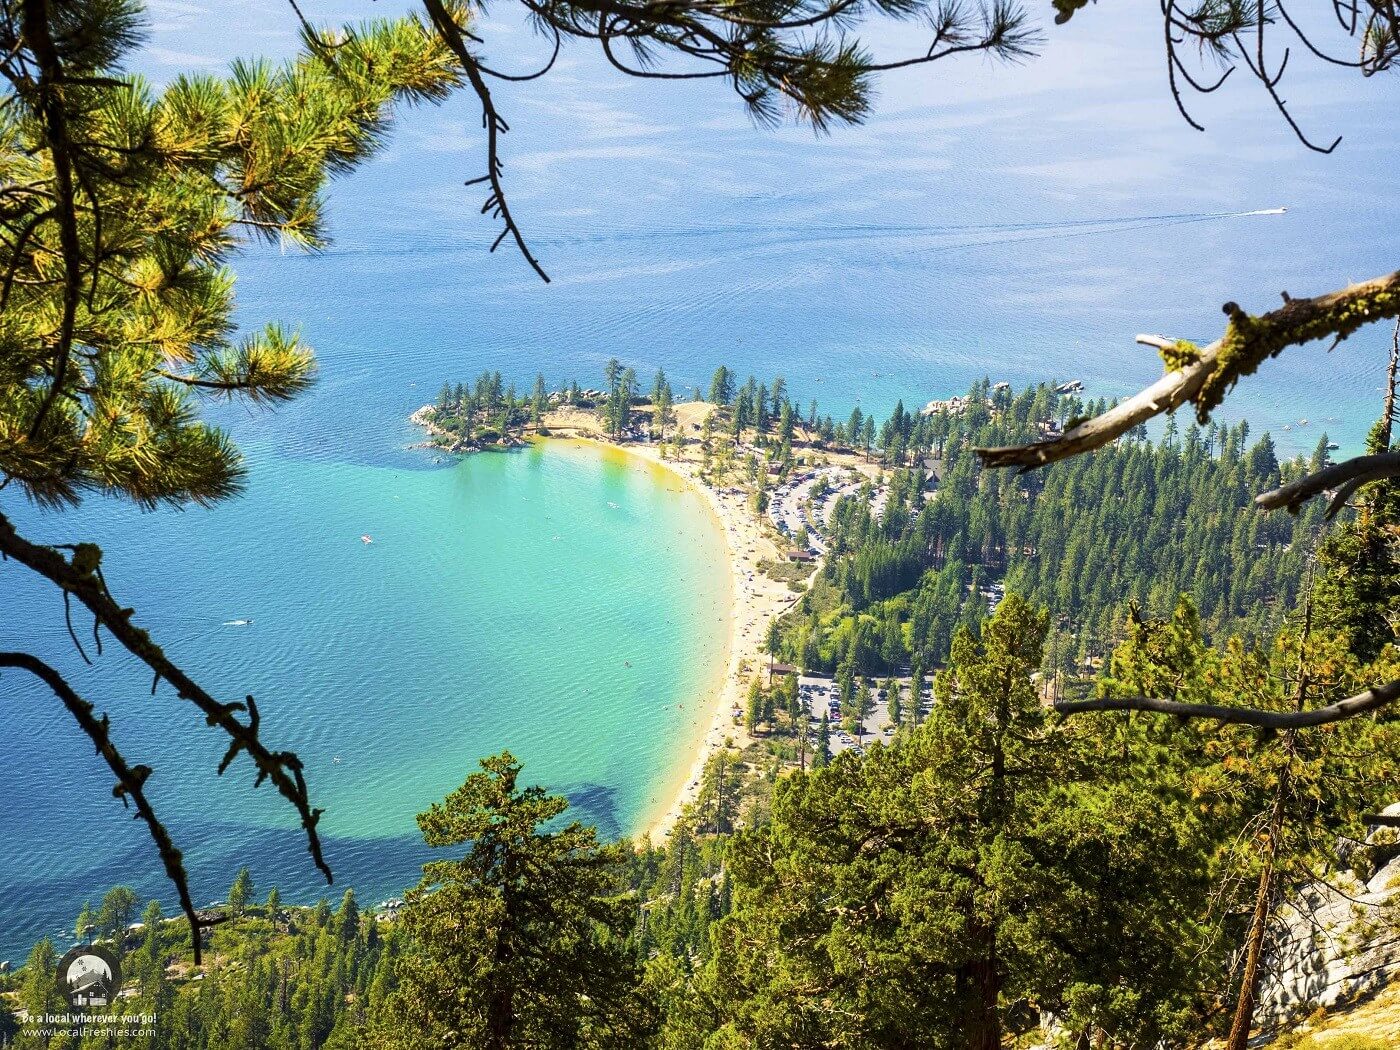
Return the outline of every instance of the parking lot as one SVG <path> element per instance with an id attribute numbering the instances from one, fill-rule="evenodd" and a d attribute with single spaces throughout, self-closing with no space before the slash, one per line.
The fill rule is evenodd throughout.
<path id="1" fill-rule="evenodd" d="M 801 530 L 806 527 L 808 540 L 806 549 L 818 557 L 827 553 L 830 516 L 840 499 L 857 493 L 866 481 L 863 477 L 852 478 L 849 470 L 830 467 L 800 472 L 772 490 L 769 497 L 768 514 L 775 527 L 795 544 Z M 878 514 L 884 502 L 885 490 L 881 488 L 876 491 L 873 501 L 874 512 Z M 813 501 L 813 488 L 824 478 L 827 488 L 819 500 Z"/>
<path id="2" fill-rule="evenodd" d="M 860 755 L 873 740 L 888 741 L 895 733 L 889 718 L 888 700 L 878 682 L 872 682 L 872 707 L 864 721 L 859 734 L 848 733 L 842 726 L 843 719 L 839 707 L 839 688 L 832 678 L 804 675 L 799 678 L 799 694 L 808 706 L 810 728 L 814 739 L 823 713 L 828 714 L 831 751 L 833 755 L 848 749 Z M 907 708 L 910 680 L 906 678 L 896 678 L 902 702 Z M 921 708 L 925 715 L 931 707 L 931 692 L 929 683 L 925 680 Z"/>

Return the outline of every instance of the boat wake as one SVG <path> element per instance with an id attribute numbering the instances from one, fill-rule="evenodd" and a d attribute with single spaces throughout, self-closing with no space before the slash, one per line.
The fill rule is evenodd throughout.
<path id="1" fill-rule="evenodd" d="M 1163 225 L 1216 221 L 1242 217 L 1283 215 L 1288 209 L 1279 207 L 1244 211 L 1168 213 L 1057 220 L 1033 220 L 947 224 L 854 222 L 821 224 L 778 221 L 735 223 L 702 223 L 684 226 L 615 227 L 606 229 L 566 230 L 535 239 L 545 245 L 596 244 L 641 241 L 739 238 L 746 246 L 761 248 L 815 242 L 902 239 L 975 238 L 967 244 L 951 244 L 955 248 L 983 243 L 976 239 L 990 235 L 994 244 L 1006 240 L 1133 231 Z M 453 237 L 429 233 L 414 237 L 411 243 L 392 247 L 341 245 L 320 254 L 369 256 L 433 255 L 475 252 L 478 245 Z"/>

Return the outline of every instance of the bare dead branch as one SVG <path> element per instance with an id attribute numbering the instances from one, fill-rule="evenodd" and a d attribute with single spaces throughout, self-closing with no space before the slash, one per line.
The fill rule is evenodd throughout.
<path id="1" fill-rule="evenodd" d="M 1324 707 L 1303 711 L 1280 711 L 1212 704 L 1197 704 L 1143 697 L 1103 698 L 1081 701 L 1064 701 L 1053 704 L 1054 711 L 1066 716 L 1086 712 L 1123 711 L 1140 711 L 1172 715 L 1184 718 L 1213 720 L 1228 724 L 1239 724 L 1277 730 L 1301 729 L 1341 721 L 1379 710 L 1400 699 L 1400 679 L 1369 689 L 1364 692 Z"/>
<path id="2" fill-rule="evenodd" d="M 557 61 L 562 47 L 562 35 L 556 26 L 551 25 L 553 40 L 553 48 L 550 56 L 541 68 L 531 73 L 523 74 L 510 74 L 495 70 L 479 62 L 479 67 L 483 73 L 501 80 L 511 82 L 527 82 L 543 77 L 553 68 Z"/>
<path id="3" fill-rule="evenodd" d="M 1225 306 L 1232 319 L 1227 335 L 1193 352 L 1190 359 L 1126 401 L 1050 440 L 1025 445 L 975 450 L 986 467 L 1020 467 L 1024 472 L 1101 447 L 1155 416 L 1172 411 L 1189 401 L 1198 404 L 1198 417 L 1207 418 L 1221 384 L 1231 382 L 1241 371 L 1241 364 L 1254 365 L 1288 347 L 1335 334 L 1343 337 L 1367 323 L 1400 315 L 1400 271 L 1313 298 L 1289 299 L 1282 307 L 1258 317 L 1248 318 L 1232 303 Z M 1139 336 L 1137 341 L 1160 348 L 1170 343 L 1161 336 Z"/>
<path id="4" fill-rule="evenodd" d="M 511 236 L 521 254 L 542 280 L 549 284 L 550 279 L 529 248 L 519 227 L 511 213 L 501 178 L 502 165 L 499 149 L 499 135 L 509 128 L 497 110 L 479 63 L 468 48 L 461 28 L 440 0 L 424 0 L 424 4 L 439 35 L 458 58 L 480 103 L 483 123 L 487 136 L 487 174 L 474 182 L 488 182 L 491 192 L 482 210 L 491 212 L 501 220 L 504 228 L 492 247 L 493 252 L 507 235 Z"/>
<path id="5" fill-rule="evenodd" d="M 1199 0 L 1188 9 L 1171 0 L 1160 0 L 1169 91 L 1183 119 L 1193 128 L 1204 130 L 1187 108 L 1182 82 L 1201 95 L 1219 87 L 1238 65 L 1243 64 L 1251 77 L 1261 83 L 1271 102 L 1297 138 L 1307 149 L 1329 154 L 1341 143 L 1340 135 L 1325 147 L 1311 140 L 1278 90 L 1292 50 L 1275 42 L 1278 38 L 1294 38 L 1314 57 L 1327 63 L 1361 70 L 1363 77 L 1390 66 L 1395 58 L 1395 42 L 1400 36 L 1400 10 L 1393 0 L 1333 0 L 1333 9 L 1345 34 L 1360 41 L 1360 56 L 1353 60 L 1338 57 L 1316 43 L 1304 26 L 1294 19 L 1281 0 L 1221 3 Z M 1188 62 L 1224 66 L 1220 79 L 1210 85 L 1192 75 Z M 1085 0 L 1056 0 L 1057 24 L 1067 20 L 1085 4 Z M 1276 70 L 1268 50 L 1281 48 Z M 1277 33 L 1269 28 L 1280 23 L 1285 32 Z M 1360 18 L 1363 3 L 1368 12 L 1364 21 Z"/>
<path id="6" fill-rule="evenodd" d="M 251 696 L 243 702 L 224 703 L 215 699 L 166 656 L 146 631 L 132 624 L 133 609 L 121 607 L 109 592 L 100 572 L 101 551 L 93 544 L 76 544 L 70 561 L 52 547 L 35 544 L 22 537 L 4 515 L 0 513 L 0 554 L 15 559 L 76 598 L 126 649 L 152 669 L 155 682 L 165 680 L 174 687 L 179 697 L 196 705 L 210 725 L 219 727 L 231 740 L 218 769 L 222 775 L 239 753 L 246 753 L 257 768 L 256 786 L 269 779 L 281 795 L 295 807 L 307 837 L 308 851 L 329 884 L 334 878 L 324 858 L 317 829 L 322 810 L 311 807 L 300 758 L 291 751 L 270 751 L 260 739 L 258 711 Z M 249 714 L 246 724 L 234 716 L 243 710 Z"/>
<path id="7" fill-rule="evenodd" d="M 1397 376 L 1400 371 L 1400 319 L 1397 319 L 1392 338 L 1384 392 L 1381 430 L 1378 436 L 1380 445 L 1388 450 L 1391 445 L 1393 425 L 1396 413 Z"/>
<path id="8" fill-rule="evenodd" d="M 167 876 L 175 886 L 181 906 L 190 924 L 194 962 L 201 963 L 200 924 L 191 896 L 182 857 L 144 793 L 144 785 L 153 770 L 145 765 L 130 766 L 111 740 L 107 715 L 96 717 L 93 705 L 82 698 L 54 668 L 28 653 L 16 652 L 0 652 L 0 667 L 10 667 L 26 671 L 43 681 L 63 703 L 118 780 L 112 794 L 126 805 L 135 804 L 137 818 L 145 822 L 160 854 Z"/>
<path id="9" fill-rule="evenodd" d="M 1261 494 L 1255 498 L 1255 503 L 1264 510 L 1285 508 L 1296 514 L 1302 504 L 1318 495 L 1330 490 L 1343 488 L 1347 497 L 1357 488 L 1367 483 L 1392 477 L 1400 477 L 1400 451 L 1356 457 L 1327 467 L 1295 482 Z M 1333 517 L 1346 501 L 1341 500 L 1328 509 L 1327 517 Z"/>

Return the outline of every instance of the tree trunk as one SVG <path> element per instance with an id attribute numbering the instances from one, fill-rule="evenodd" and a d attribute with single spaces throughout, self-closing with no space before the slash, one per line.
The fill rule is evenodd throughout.
<path id="1" fill-rule="evenodd" d="M 514 1021 L 513 989 L 506 983 L 494 990 L 488 1004 L 486 1047 L 490 1050 L 509 1050 Z"/>
<path id="2" fill-rule="evenodd" d="M 510 1050 L 515 1023 L 515 977 L 511 970 L 514 954 L 514 937 L 516 917 L 516 908 L 511 888 L 518 869 L 513 855 L 508 853 L 503 862 L 505 912 L 501 928 L 497 932 L 490 963 L 492 979 L 487 1001 L 484 1050 Z"/>
<path id="3" fill-rule="evenodd" d="M 1247 1050 L 1257 1000 L 1260 964 L 1267 927 L 1272 911 L 1280 836 L 1284 825 L 1286 801 L 1292 785 L 1287 765 L 1280 772 L 1268 825 L 1269 840 L 1257 892 L 1239 997 L 1226 1050 Z M 1299 645 L 1297 686 L 1294 695 L 1294 710 L 1301 713 L 1306 706 L 1310 684 L 1310 673 L 1306 658 L 1306 643 L 1310 637 L 1313 621 L 1312 591 L 1313 580 L 1311 565 L 1307 576 L 1303 631 Z M 1292 730 L 1284 737 L 1284 754 L 1291 757 L 1296 750 L 1297 730 Z M 1396 338 L 1400 341 L 1400 325 Z"/>
<path id="4" fill-rule="evenodd" d="M 1390 354 L 1382 415 L 1383 430 L 1380 436 L 1381 451 L 1386 451 L 1390 448 L 1395 408 L 1397 368 L 1400 363 L 1400 321 L 1397 321 Z"/>
<path id="5" fill-rule="evenodd" d="M 979 955 L 967 966 L 970 982 L 965 1047 L 969 1050 L 1001 1050 L 999 996 L 1001 987 L 996 926 L 973 918 L 973 943 L 979 947 Z M 1008 809 L 1004 736 L 1011 722 L 1009 700 L 1012 684 L 1008 670 L 996 707 L 997 732 L 992 746 L 991 779 L 984 820 L 992 826 L 1002 826 L 1007 818 Z"/>
<path id="6" fill-rule="evenodd" d="M 725 755 L 722 750 L 717 759 L 718 776 L 717 778 L 716 799 L 715 832 L 716 836 L 721 833 L 722 827 L 724 808 Z"/>
<path id="7" fill-rule="evenodd" d="M 1269 826 L 1269 842 L 1260 876 L 1252 919 L 1238 1001 L 1227 1043 L 1226 1050 L 1247 1050 L 1257 999 L 1260 965 L 1267 925 L 1271 916 L 1278 837 L 1282 826 L 1284 786 L 1282 780 L 1276 796 Z"/>
<path id="8" fill-rule="evenodd" d="M 971 963 L 968 968 L 969 988 L 965 1045 L 968 1050 L 1001 1050 L 1001 1031 L 998 1004 L 1001 980 L 998 971 L 994 940 L 989 936 L 990 942 L 986 956 Z"/>

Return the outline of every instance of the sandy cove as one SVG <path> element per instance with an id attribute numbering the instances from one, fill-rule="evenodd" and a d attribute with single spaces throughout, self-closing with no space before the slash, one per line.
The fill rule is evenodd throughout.
<path id="1" fill-rule="evenodd" d="M 600 431 L 596 417 L 587 412 L 555 409 L 544 418 L 550 437 L 592 441 L 645 461 L 677 476 L 703 496 L 722 529 L 729 552 L 731 609 L 724 680 L 711 696 L 698 698 L 701 723 L 707 726 L 683 780 L 679 774 L 669 777 L 661 792 L 672 799 L 665 811 L 651 818 L 644 831 L 655 842 L 667 837 L 688 806 L 698 801 L 705 768 L 712 756 L 729 743 L 742 748 L 752 740 L 742 724 L 734 723 L 733 708 L 743 709 L 751 676 L 767 667 L 767 656 L 761 650 L 770 621 L 791 607 L 801 597 L 782 582 L 772 580 L 759 570 L 761 560 L 781 560 L 784 554 L 765 531 L 762 519 L 752 511 L 747 494 L 717 491 L 699 478 L 699 462 L 686 456 L 680 459 L 662 459 L 654 445 L 614 443 Z M 677 406 L 678 426 L 692 421 L 687 417 L 709 406 L 690 404 Z M 421 416 L 427 405 L 413 417 L 413 423 L 429 426 Z"/>
<path id="2" fill-rule="evenodd" d="M 653 446 L 613 446 L 674 472 L 704 496 L 724 532 L 728 548 L 731 573 L 731 611 L 724 682 L 707 703 L 701 698 L 702 720 L 708 712 L 708 725 L 685 779 L 668 787 L 672 800 L 668 808 L 650 823 L 646 831 L 654 842 L 666 838 L 687 807 L 698 801 L 704 770 L 711 757 L 729 742 L 743 748 L 751 740 L 743 726 L 734 722 L 732 711 L 744 707 L 752 675 L 765 671 L 768 657 L 762 650 L 770 621 L 792 606 L 798 597 L 782 582 L 772 580 L 760 571 L 759 562 L 783 557 L 751 509 L 748 496 L 718 491 L 700 480 L 696 463 L 661 459 Z"/>
<path id="3" fill-rule="evenodd" d="M 723 531 L 728 549 L 731 574 L 731 613 L 724 680 L 712 696 L 698 698 L 702 721 L 707 726 L 685 778 L 673 777 L 662 790 L 672 798 L 669 806 L 646 826 L 646 833 L 655 843 L 667 837 L 687 807 L 698 801 L 706 764 L 728 742 L 742 749 L 752 741 L 748 733 L 731 715 L 734 708 L 744 709 L 751 676 L 767 668 L 767 656 L 762 650 L 770 621 L 783 613 L 800 598 L 785 583 L 772 580 L 759 570 L 761 560 L 781 560 L 785 556 L 766 532 L 761 518 L 752 511 L 748 494 L 715 490 L 699 478 L 699 461 L 689 455 L 696 447 L 687 445 L 681 459 L 662 459 L 655 445 L 613 442 L 600 431 L 595 415 L 566 409 L 553 412 L 544 420 L 551 435 L 593 441 L 665 469 L 702 494 Z M 694 424 L 710 405 L 692 404 L 676 405 L 678 427 Z"/>

